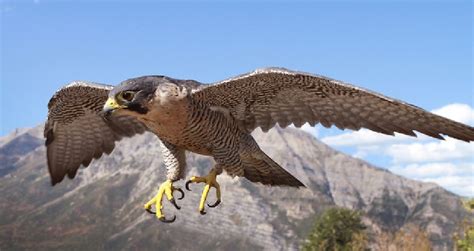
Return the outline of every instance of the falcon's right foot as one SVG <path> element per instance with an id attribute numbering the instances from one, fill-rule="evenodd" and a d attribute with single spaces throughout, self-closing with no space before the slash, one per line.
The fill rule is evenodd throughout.
<path id="1" fill-rule="evenodd" d="M 208 194 L 211 187 L 213 187 L 216 189 L 216 193 L 217 201 L 213 204 L 208 204 L 209 207 L 215 207 L 220 204 L 221 200 L 221 193 L 220 186 L 216 179 L 217 175 L 222 171 L 218 172 L 216 169 L 212 169 L 210 173 L 207 176 L 201 177 L 194 176 L 189 180 L 185 183 L 185 186 L 188 191 L 192 191 L 189 187 L 190 182 L 191 183 L 206 183 L 206 184 L 202 193 L 200 202 L 199 207 L 199 211 L 202 215 L 206 214 L 205 210 L 204 209 Z"/>
<path id="2" fill-rule="evenodd" d="M 183 189 L 174 187 L 171 180 L 166 180 L 159 188 L 157 194 L 149 201 L 144 205 L 145 210 L 151 214 L 155 214 L 158 219 L 163 222 L 168 223 L 175 222 L 176 218 L 175 214 L 172 219 L 166 219 L 162 211 L 162 205 L 163 195 L 166 195 L 167 198 L 179 211 L 180 207 L 176 203 L 173 194 L 174 191 L 179 191 L 181 194 L 180 198 L 177 199 L 180 200 L 184 198 L 184 194 Z M 156 212 L 151 211 L 152 204 L 155 204 Z"/>

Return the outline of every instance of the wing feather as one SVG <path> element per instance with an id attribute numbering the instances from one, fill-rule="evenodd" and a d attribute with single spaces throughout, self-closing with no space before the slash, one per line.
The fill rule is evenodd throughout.
<path id="1" fill-rule="evenodd" d="M 291 71 L 281 68 L 268 68 L 259 70 L 204 87 L 192 94 L 194 98 L 206 102 L 210 107 L 225 107 L 241 126 L 243 130 L 251 131 L 260 126 L 265 132 L 278 123 L 282 128 L 292 124 L 299 127 L 307 122 L 313 125 L 320 123 L 326 127 L 336 126 L 341 129 L 350 129 L 357 130 L 365 128 L 384 134 L 392 135 L 396 132 L 416 137 L 415 131 L 440 139 L 445 135 L 469 142 L 474 140 L 474 128 L 434 114 L 413 105 L 344 83 L 324 77 L 305 73 Z"/>
<path id="2" fill-rule="evenodd" d="M 66 175 L 71 179 L 75 177 L 78 169 L 81 165 L 87 167 L 93 159 L 99 158 L 104 154 L 110 154 L 114 148 L 115 142 L 124 137 L 130 137 L 136 134 L 142 133 L 147 129 L 142 123 L 131 117 L 127 116 L 112 117 L 106 120 L 102 115 L 102 108 L 107 99 L 109 92 L 113 86 L 81 82 L 74 82 L 59 90 L 51 99 L 48 105 L 48 117 L 45 127 L 44 133 L 46 140 L 48 167 L 53 185 L 62 181 Z"/>

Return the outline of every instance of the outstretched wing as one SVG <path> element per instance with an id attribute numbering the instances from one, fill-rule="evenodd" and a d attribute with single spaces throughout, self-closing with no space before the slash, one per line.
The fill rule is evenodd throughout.
<path id="1" fill-rule="evenodd" d="M 441 134 L 469 142 L 474 140 L 474 128 L 434 114 L 413 105 L 344 83 L 324 77 L 299 72 L 295 72 L 280 68 L 269 68 L 259 70 L 214 84 L 204 88 L 194 93 L 194 98 L 208 103 L 213 109 L 229 113 L 234 117 L 244 130 L 251 131 L 260 126 L 263 131 L 267 131 L 277 123 L 282 127 L 292 124 L 299 127 L 307 122 L 312 125 L 319 123 L 326 127 L 334 125 L 341 129 L 347 128 L 357 130 L 363 127 L 382 133 L 392 135 L 397 132 L 415 137 L 414 130 L 442 140 Z"/>
<path id="2" fill-rule="evenodd" d="M 88 166 L 92 160 L 101 157 L 103 153 L 110 154 L 114 148 L 115 142 L 124 137 L 130 137 L 138 133 L 142 133 L 147 129 L 142 123 L 131 117 L 127 116 L 112 116 L 106 120 L 101 114 L 102 108 L 107 99 L 109 91 L 113 88 L 110 86 L 83 82 L 74 82 L 58 90 L 48 103 L 48 118 L 45 126 L 44 135 L 46 139 L 48 167 L 53 185 L 62 181 L 66 173 L 70 179 L 74 178 L 78 169 L 81 165 Z"/>

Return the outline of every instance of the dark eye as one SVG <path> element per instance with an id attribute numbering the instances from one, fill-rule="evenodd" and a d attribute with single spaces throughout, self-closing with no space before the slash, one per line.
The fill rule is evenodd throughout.
<path id="1" fill-rule="evenodd" d="M 135 93 L 131 91 L 126 91 L 121 93 L 121 98 L 124 100 L 129 102 L 133 100 Z"/>

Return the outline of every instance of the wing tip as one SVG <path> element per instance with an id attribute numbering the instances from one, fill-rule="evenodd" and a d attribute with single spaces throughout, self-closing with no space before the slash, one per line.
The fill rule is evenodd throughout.
<path id="1" fill-rule="evenodd" d="M 299 189 L 303 189 L 308 187 L 300 181 L 298 180 L 294 181 L 289 182 L 291 183 L 281 184 L 269 184 L 272 185 L 282 186 L 293 187 Z"/>
<path id="2" fill-rule="evenodd" d="M 49 176 L 51 177 L 51 186 L 54 186 L 62 181 L 64 177 L 61 178 L 53 176 L 54 175 Z"/>
<path id="3" fill-rule="evenodd" d="M 48 129 L 45 133 L 45 146 L 49 146 L 54 140 L 54 134 L 53 129 Z"/>
<path id="4" fill-rule="evenodd" d="M 57 99 L 61 92 L 69 88 L 74 87 L 92 87 L 99 88 L 107 90 L 110 90 L 114 87 L 111 85 L 103 84 L 92 82 L 80 80 L 74 80 L 76 81 L 72 81 L 58 89 L 53 95 L 50 99 L 47 106 L 49 110 L 50 109 L 55 105 Z"/>
<path id="5" fill-rule="evenodd" d="M 301 188 L 307 188 L 307 186 L 305 184 L 298 180 L 298 184 L 294 187 Z"/>

